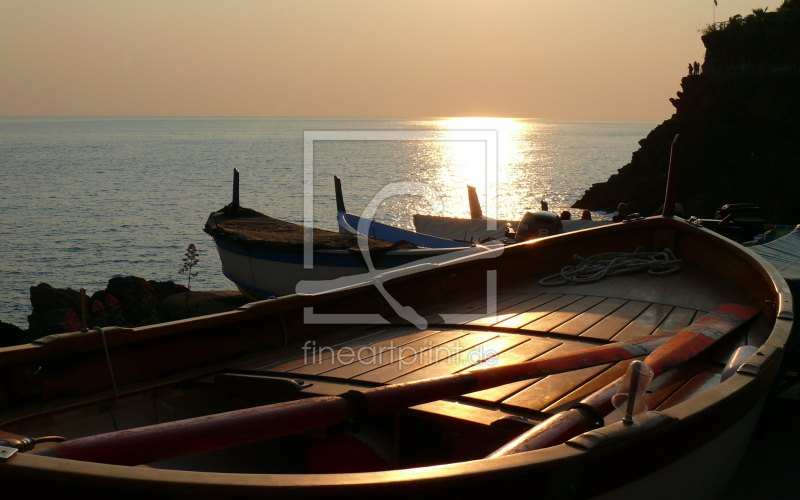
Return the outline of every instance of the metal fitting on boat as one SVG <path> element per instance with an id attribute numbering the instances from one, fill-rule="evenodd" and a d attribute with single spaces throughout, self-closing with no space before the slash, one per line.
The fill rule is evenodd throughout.
<path id="1" fill-rule="evenodd" d="M 21 439 L 8 439 L 0 441 L 0 446 L 7 447 L 15 448 L 19 451 L 24 452 L 28 451 L 34 448 L 35 444 L 36 444 L 34 438 L 25 437 Z"/>
<path id="2" fill-rule="evenodd" d="M 26 452 L 31 450 L 38 444 L 46 442 L 61 442 L 66 441 L 66 438 L 58 436 L 46 436 L 38 438 L 22 437 L 21 439 L 11 438 L 3 440 L 0 440 L 0 447 L 13 448 L 21 452 Z"/>
<path id="3" fill-rule="evenodd" d="M 630 364 L 626 373 L 615 395 L 612 399 L 612 404 L 617 408 L 624 410 L 625 414 L 623 422 L 627 424 L 633 423 L 633 415 L 647 411 L 647 406 L 644 400 L 644 396 L 647 389 L 654 376 L 654 372 L 648 365 L 641 361 L 635 360 Z"/>

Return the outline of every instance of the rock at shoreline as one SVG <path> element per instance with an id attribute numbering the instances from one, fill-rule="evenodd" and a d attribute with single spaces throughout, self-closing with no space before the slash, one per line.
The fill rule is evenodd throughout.
<path id="1" fill-rule="evenodd" d="M 165 300 L 162 307 L 166 314 L 171 315 L 181 315 L 185 317 L 195 317 L 231 311 L 251 301 L 239 291 L 193 291 L 191 292 L 184 292 L 172 295 Z"/>
<path id="2" fill-rule="evenodd" d="M 164 315 L 160 305 L 170 296 L 175 294 L 190 291 L 185 286 L 177 284 L 171 281 L 161 282 L 152 280 L 148 281 L 134 276 L 116 277 L 109 280 L 107 288 L 94 293 L 88 301 L 87 310 L 90 326 L 107 326 L 111 325 L 131 327 L 152 324 L 179 318 Z"/>
<path id="3" fill-rule="evenodd" d="M 762 208 L 766 220 L 777 223 L 796 223 L 800 221 L 800 203 L 796 202 L 796 190 L 800 180 L 800 95 L 800 37 L 800 0 L 790 0 L 774 12 L 755 11 L 747 17 L 735 16 L 721 27 L 708 28 L 702 39 L 707 50 L 701 74 L 683 77 L 677 99 L 670 99 L 676 110 L 672 117 L 658 126 L 639 142 L 641 148 L 633 153 L 631 161 L 605 182 L 593 185 L 573 206 L 577 208 L 611 211 L 621 202 L 627 202 L 631 211 L 650 216 L 663 204 L 672 139 L 680 133 L 679 148 L 677 201 L 683 204 L 686 214 L 706 218 L 713 217 L 715 210 L 728 203 L 754 203 Z"/>
<path id="4" fill-rule="evenodd" d="M 116 325 L 130 327 L 157 323 L 179 318 L 163 314 L 161 304 L 171 295 L 189 291 L 185 286 L 179 285 L 171 281 L 161 282 L 129 276 L 112 278 L 105 289 L 88 296 L 86 301 L 87 327 Z M 27 337 L 32 340 L 48 335 L 81 330 L 81 293 L 72 289 L 57 289 L 46 283 L 41 283 L 30 288 L 31 294 L 32 314 L 28 316 L 29 326 Z"/>
<path id="5" fill-rule="evenodd" d="M 81 310 L 81 293 L 70 288 L 64 289 L 57 289 L 46 283 L 41 283 L 30 288 L 30 298 L 33 309 L 32 314 L 28 316 L 29 328 L 29 336 L 33 339 L 52 334 L 64 332 L 64 315 L 73 310 L 79 318 Z"/>
<path id="6" fill-rule="evenodd" d="M 112 278 L 105 289 L 86 297 L 87 328 L 110 326 L 136 327 L 187 318 L 231 311 L 251 301 L 237 291 L 191 291 L 186 287 L 170 281 L 162 282 L 130 276 Z M 70 288 L 60 290 L 44 282 L 30 288 L 33 311 L 28 317 L 29 329 L 25 330 L 11 324 L 0 322 L 0 347 L 24 344 L 48 335 L 81 330 L 81 293 Z"/>
<path id="7" fill-rule="evenodd" d="M 15 325 L 0 321 L 0 347 L 5 347 L 22 344 L 29 342 L 27 331 L 23 330 Z"/>

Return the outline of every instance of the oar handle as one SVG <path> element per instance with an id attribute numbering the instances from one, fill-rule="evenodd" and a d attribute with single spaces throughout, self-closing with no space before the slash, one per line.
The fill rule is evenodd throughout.
<path id="1" fill-rule="evenodd" d="M 256 407 L 91 436 L 70 440 L 42 450 L 40 454 L 69 459 L 120 465 L 137 465 L 180 456 L 226 448 L 319 428 L 338 423 L 350 417 L 350 405 L 345 399 L 335 396 L 328 396 L 269 405 L 269 411 L 264 411 L 264 407 Z"/>

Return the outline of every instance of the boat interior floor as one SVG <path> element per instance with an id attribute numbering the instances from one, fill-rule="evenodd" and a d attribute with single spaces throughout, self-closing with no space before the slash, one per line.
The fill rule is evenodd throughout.
<path id="1" fill-rule="evenodd" d="M 704 270 L 687 264 L 679 274 L 655 277 L 645 273 L 612 277 L 590 284 L 543 287 L 535 280 L 521 280 L 498 286 L 495 301 L 483 290 L 478 296 L 419 312 L 428 319 L 428 328 L 420 330 L 395 317 L 393 324 L 378 327 L 352 328 L 287 347 L 264 358 L 241 366 L 215 381 L 244 396 L 262 391 L 295 393 L 295 397 L 340 394 L 352 389 L 412 381 L 486 367 L 515 363 L 623 340 L 679 330 L 719 305 L 728 302 L 753 305 L 746 295 Z M 623 375 L 629 361 L 576 370 L 472 393 L 447 401 L 438 401 L 408 409 L 408 413 L 473 427 L 518 431 L 570 406 Z M 703 356 L 655 379 L 645 399 L 649 409 L 666 409 L 719 383 L 721 371 L 734 351 L 742 345 L 762 345 L 770 330 L 761 316 L 722 341 Z M 621 415 L 611 414 L 607 422 L 621 419 Z"/>

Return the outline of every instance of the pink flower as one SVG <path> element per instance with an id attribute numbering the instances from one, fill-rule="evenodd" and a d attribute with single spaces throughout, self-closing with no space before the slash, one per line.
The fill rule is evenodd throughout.
<path id="1" fill-rule="evenodd" d="M 64 321 L 64 332 L 70 332 L 77 331 L 81 329 L 81 324 L 77 315 L 74 311 L 68 310 L 64 315 L 63 319 Z"/>
<path id="2" fill-rule="evenodd" d="M 106 295 L 105 300 L 105 304 L 110 307 L 115 308 L 119 306 L 119 301 L 110 293 Z"/>
<path id="3" fill-rule="evenodd" d="M 64 325 L 64 332 L 75 332 L 81 330 L 81 326 L 79 323 L 75 322 L 65 322 Z"/>
<path id="4" fill-rule="evenodd" d="M 104 307 L 102 303 L 99 300 L 95 299 L 92 303 L 92 310 L 95 311 L 100 311 L 104 309 Z"/>

